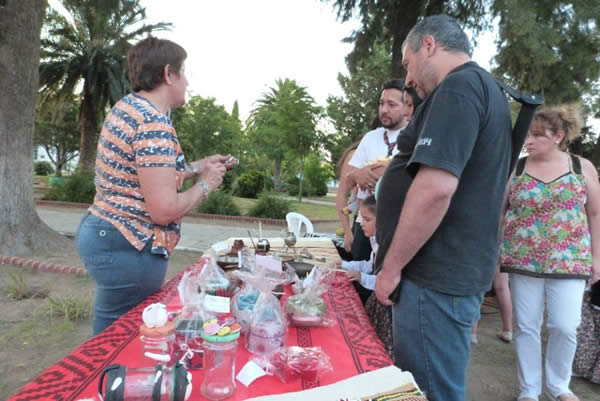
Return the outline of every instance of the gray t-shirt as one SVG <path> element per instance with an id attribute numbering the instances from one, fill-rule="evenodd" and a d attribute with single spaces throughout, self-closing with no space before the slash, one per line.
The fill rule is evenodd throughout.
<path id="1" fill-rule="evenodd" d="M 404 133 L 408 139 L 418 137 L 412 155 L 401 152 L 392 160 L 382 179 L 377 199 L 377 240 L 379 247 L 376 263 L 376 272 L 380 269 L 394 234 L 406 194 L 421 164 L 447 171 L 459 178 L 458 186 L 444 218 L 434 233 L 402 271 L 403 276 L 425 287 L 444 293 L 461 296 L 475 295 L 489 289 L 498 262 L 498 232 L 503 195 L 508 178 L 512 145 L 510 113 L 507 100 L 492 77 L 474 62 L 468 62 L 452 71 L 428 97 L 418 109 Z"/>

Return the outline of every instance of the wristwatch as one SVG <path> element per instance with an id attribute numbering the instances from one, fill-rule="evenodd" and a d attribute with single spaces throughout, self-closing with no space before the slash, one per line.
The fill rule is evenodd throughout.
<path id="1" fill-rule="evenodd" d="M 200 180 L 197 181 L 197 182 L 201 187 L 203 191 L 203 197 L 206 198 L 207 198 L 210 191 L 208 186 L 204 181 Z"/>

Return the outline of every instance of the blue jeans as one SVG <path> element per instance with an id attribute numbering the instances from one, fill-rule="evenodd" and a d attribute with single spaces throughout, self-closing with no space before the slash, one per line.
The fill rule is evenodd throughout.
<path id="1" fill-rule="evenodd" d="M 472 296 L 454 296 L 427 289 L 407 279 L 401 279 L 399 300 L 393 307 L 393 331 L 395 363 L 399 368 L 411 372 L 420 388 L 425 392 L 429 401 L 466 401 L 466 374 L 470 351 L 470 333 L 472 325 L 478 320 L 483 293 Z"/>
<path id="2" fill-rule="evenodd" d="M 127 240 L 112 224 L 87 212 L 82 219 L 76 235 L 76 243 L 79 254 L 89 274 L 96 283 L 95 298 L 93 316 L 93 335 L 97 335 L 121 316 L 161 288 L 167 269 L 168 260 L 162 256 L 151 254 L 151 239 L 142 251 L 138 251 Z"/>

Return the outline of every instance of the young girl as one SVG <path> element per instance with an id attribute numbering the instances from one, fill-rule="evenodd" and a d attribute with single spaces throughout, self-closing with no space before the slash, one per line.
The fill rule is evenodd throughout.
<path id="1" fill-rule="evenodd" d="M 375 257 L 378 247 L 375 240 L 376 222 L 376 198 L 372 195 L 363 200 L 359 211 L 362 218 L 360 223 L 365 235 L 369 236 L 372 248 L 372 252 L 369 260 L 355 261 L 342 261 L 342 268 L 348 270 L 346 274 L 349 279 L 358 282 L 365 288 L 369 290 L 374 290 L 376 277 L 373 271 Z M 373 292 L 368 299 L 365 306 L 366 311 L 374 327 L 376 333 L 384 345 L 389 355 L 393 357 L 393 344 L 391 314 L 389 308 L 378 301 Z"/>

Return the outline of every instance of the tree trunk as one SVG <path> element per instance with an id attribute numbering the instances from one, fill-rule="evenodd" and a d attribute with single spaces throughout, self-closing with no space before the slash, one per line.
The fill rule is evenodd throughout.
<path id="1" fill-rule="evenodd" d="M 282 161 L 280 160 L 275 160 L 274 165 L 273 177 L 274 187 L 274 191 L 276 192 L 280 192 L 281 190 L 281 169 Z"/>
<path id="2" fill-rule="evenodd" d="M 33 165 L 32 161 L 34 125 L 34 114 L 38 85 L 38 74 L 40 51 L 40 34 L 46 4 L 45 0 L 0 0 L 0 94 L 0 172 L 0 254 L 9 255 L 26 255 L 36 250 L 62 246 L 69 241 L 53 231 L 41 221 L 35 209 L 33 193 Z"/>
<path id="3" fill-rule="evenodd" d="M 408 34 L 412 28 L 417 22 L 422 10 L 422 0 L 410 0 L 398 5 L 398 9 L 394 11 L 397 15 L 396 22 L 397 20 L 397 25 L 393 28 L 392 49 L 392 78 L 397 79 L 404 79 L 406 76 L 406 72 L 403 67 L 402 62 L 402 46 Z"/>
<path id="4" fill-rule="evenodd" d="M 304 177 L 303 173 L 304 163 L 304 158 L 301 158 L 300 162 L 301 164 L 300 179 L 299 183 L 298 202 L 301 203 L 302 197 L 302 193 Z"/>
<path id="5" fill-rule="evenodd" d="M 77 169 L 81 171 L 91 171 L 94 169 L 97 151 L 97 140 L 99 135 L 98 130 L 98 115 L 97 106 L 94 104 L 93 97 L 86 81 L 84 84 L 84 93 L 79 115 L 81 139 L 80 140 L 80 155 Z"/>

